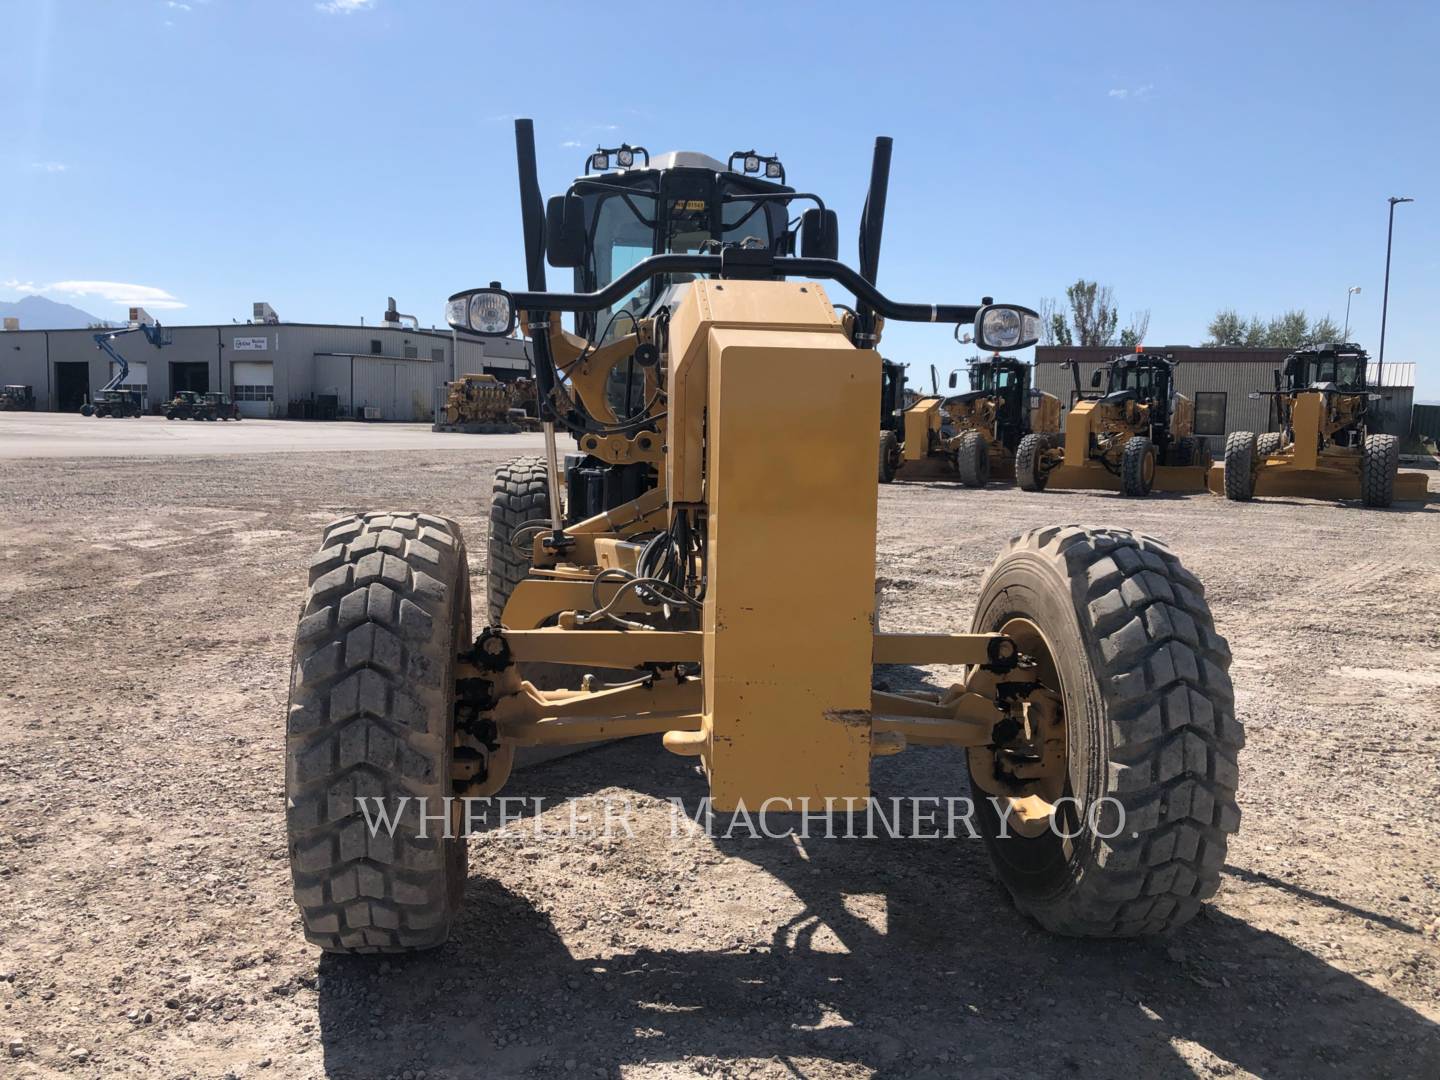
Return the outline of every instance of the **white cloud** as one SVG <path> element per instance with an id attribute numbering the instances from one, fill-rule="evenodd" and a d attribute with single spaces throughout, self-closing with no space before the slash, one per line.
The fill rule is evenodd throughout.
<path id="1" fill-rule="evenodd" d="M 1154 88 L 1154 83 L 1148 83 L 1132 88 L 1112 88 L 1108 90 L 1107 96 L 1115 100 L 1142 99 L 1149 97 Z"/>
<path id="2" fill-rule="evenodd" d="M 59 293 L 77 297 L 95 296 L 119 306 L 142 306 L 156 310 L 177 310 L 188 306 L 166 291 L 155 287 L 126 283 L 103 281 L 61 281 L 34 289 L 35 292 Z"/>
<path id="3" fill-rule="evenodd" d="M 16 291 L 23 293 L 38 293 L 42 289 L 32 282 L 23 282 L 13 279 L 0 282 L 0 288 Z"/>
<path id="4" fill-rule="evenodd" d="M 29 165 L 32 169 L 49 173 L 58 173 L 68 171 L 68 166 L 64 163 L 52 161 L 42 161 L 40 162 L 33 162 Z"/>
<path id="5" fill-rule="evenodd" d="M 583 144 L 577 140 L 566 140 L 560 144 L 562 148 L 580 148 Z"/>
<path id="6" fill-rule="evenodd" d="M 167 0 L 166 7 L 170 9 L 187 12 L 192 10 L 191 4 L 180 2 L 177 0 Z"/>
<path id="7" fill-rule="evenodd" d="M 315 3 L 316 9 L 327 14 L 341 14 L 348 15 L 374 8 L 375 0 L 325 0 L 327 2 Z"/>

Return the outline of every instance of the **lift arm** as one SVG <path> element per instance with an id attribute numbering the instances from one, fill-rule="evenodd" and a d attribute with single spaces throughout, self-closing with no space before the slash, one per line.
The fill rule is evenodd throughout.
<path id="1" fill-rule="evenodd" d="M 118 365 L 118 373 L 101 388 L 101 392 L 114 390 L 127 380 L 129 373 L 129 365 L 125 358 L 111 343 L 116 338 L 139 331 L 143 332 L 148 342 L 158 349 L 170 343 L 170 338 L 158 323 L 151 325 L 143 323 L 137 326 L 94 334 L 93 338 L 98 348 L 105 352 L 110 359 Z"/>

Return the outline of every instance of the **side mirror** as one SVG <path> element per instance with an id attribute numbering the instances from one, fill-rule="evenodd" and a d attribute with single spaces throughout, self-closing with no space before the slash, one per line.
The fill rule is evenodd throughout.
<path id="1" fill-rule="evenodd" d="M 948 381 L 948 386 L 953 389 L 957 387 L 958 377 L 958 372 L 952 371 L 949 376 Z"/>
<path id="2" fill-rule="evenodd" d="M 1096 388 L 1100 387 L 1102 380 L 1102 371 L 1098 369 L 1091 374 L 1090 385 L 1092 388 Z"/>
<path id="3" fill-rule="evenodd" d="M 551 198 L 547 201 L 545 235 L 547 259 L 552 266 L 559 268 L 572 268 L 581 265 L 584 259 L 585 239 L 584 208 L 583 199 L 574 195 L 559 195 Z"/>
<path id="4" fill-rule="evenodd" d="M 1014 305 L 987 305 L 981 307 L 975 316 L 974 325 L 975 329 L 974 342 L 980 350 L 1000 352 L 1026 348 L 1037 343 L 1040 335 L 1040 322 L 1038 313 L 1030 309 Z"/>
<path id="5" fill-rule="evenodd" d="M 812 208 L 803 212 L 801 226 L 801 256 L 809 258 L 837 259 L 839 244 L 837 215 L 834 211 Z"/>
<path id="6" fill-rule="evenodd" d="M 447 303 L 446 314 L 447 324 L 456 329 L 490 337 L 509 337 L 515 328 L 516 315 L 513 297 L 495 283 L 489 288 L 464 291 L 451 296 Z"/>

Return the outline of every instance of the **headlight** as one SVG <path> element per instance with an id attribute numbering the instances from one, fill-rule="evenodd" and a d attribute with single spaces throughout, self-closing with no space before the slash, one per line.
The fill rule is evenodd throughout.
<path id="1" fill-rule="evenodd" d="M 516 314 L 513 297 L 501 288 L 493 287 L 486 289 L 471 290 L 453 295 L 447 303 L 446 312 L 447 323 L 452 327 L 486 336 L 507 336 L 514 330 Z"/>
<path id="2" fill-rule="evenodd" d="M 743 169 L 745 173 L 757 173 L 760 169 L 760 158 L 756 155 L 746 155 L 743 160 Z"/>
<path id="3" fill-rule="evenodd" d="M 992 305 L 983 308 L 977 317 L 975 327 L 975 343 L 982 349 L 1002 351 L 1029 347 L 1038 341 L 1040 334 L 1040 321 L 1037 313 L 1028 309 L 1013 305 Z"/>
<path id="4" fill-rule="evenodd" d="M 504 292 L 487 290 L 482 290 L 472 295 L 469 308 L 469 324 L 471 329 L 480 334 L 490 336 L 503 336 L 509 334 L 514 324 L 514 314 L 511 297 Z"/>
<path id="5" fill-rule="evenodd" d="M 772 160 L 767 163 L 765 172 L 766 178 L 781 178 L 783 175 L 783 169 L 780 162 Z"/>
<path id="6" fill-rule="evenodd" d="M 616 154 L 618 166 L 622 168 L 629 168 L 633 165 L 634 155 L 632 150 L 628 148 L 622 148 Z"/>

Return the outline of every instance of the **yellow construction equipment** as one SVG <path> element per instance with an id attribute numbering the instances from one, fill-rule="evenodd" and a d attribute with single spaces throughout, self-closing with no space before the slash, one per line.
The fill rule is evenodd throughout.
<path id="1" fill-rule="evenodd" d="M 512 387 L 492 374 L 470 373 L 446 384 L 447 391 L 443 423 L 446 427 L 465 432 L 488 433 L 504 433 L 522 430 L 523 425 L 515 422 Z"/>
<path id="2" fill-rule="evenodd" d="M 996 354 L 989 358 L 977 358 L 967 367 L 968 391 L 959 394 L 941 395 L 933 365 L 931 369 L 932 394 L 904 407 L 904 366 L 886 361 L 886 376 L 882 381 L 883 400 L 879 460 L 879 482 L 888 483 L 900 475 L 902 479 L 957 478 L 968 487 L 982 487 L 992 478 L 1014 480 L 1017 452 L 1022 445 L 1047 447 L 1059 445 L 1060 399 L 1031 387 L 1032 366 L 1012 357 Z M 958 372 L 950 372 L 949 388 L 957 387 Z M 898 422 L 886 426 L 889 416 Z"/>
<path id="3" fill-rule="evenodd" d="M 1369 403 L 1380 396 L 1368 390 L 1368 354 L 1355 343 L 1329 343 L 1304 347 L 1287 356 L 1283 369 L 1275 372 L 1275 390 L 1251 393 L 1252 399 L 1273 394 L 1280 431 L 1259 434 L 1237 431 L 1227 437 L 1223 464 L 1214 465 L 1209 474 L 1210 491 L 1236 501 L 1247 501 L 1256 495 L 1360 500 L 1368 507 L 1387 507 L 1398 500 L 1425 500 L 1428 482 L 1424 473 L 1398 471 L 1399 443 L 1395 436 L 1372 431 Z"/>
<path id="4" fill-rule="evenodd" d="M 714 811 L 842 813 L 867 806 L 872 759 L 922 745 L 965 748 L 976 824 L 1014 901 L 1052 931 L 1096 937 L 1161 932 L 1188 920 L 1217 885 L 1228 835 L 1238 827 L 1236 755 L 1242 740 L 1227 672 L 1229 657 L 1196 581 L 1162 543 L 1115 530 L 1055 526 L 1013 537 L 987 574 L 965 632 L 879 633 L 876 622 L 877 485 L 855 482 L 869 466 L 883 361 L 876 349 L 880 319 L 972 325 L 979 348 L 1015 350 L 1034 344 L 1039 318 L 1017 305 L 895 302 L 875 287 L 891 146 L 877 139 L 861 232 L 859 271 L 838 260 L 836 219 L 818 197 L 787 186 L 780 161 L 743 151 L 724 162 L 695 153 L 651 157 L 642 147 L 598 148 L 566 194 L 541 203 L 530 121 L 516 122 L 528 289 L 474 288 L 450 297 L 447 320 L 470 333 L 508 335 L 519 322 L 532 347 L 546 442 L 544 458 L 515 461 L 496 472 L 489 539 L 488 624 L 475 633 L 466 545 L 454 519 L 413 510 L 352 514 L 326 528 L 297 631 L 287 731 L 287 828 L 295 893 L 307 937 L 329 951 L 404 951 L 443 944 L 464 898 L 466 803 L 496 794 L 509 778 L 515 748 L 651 735 L 704 769 Z M 940 692 L 892 692 L 874 687 L 875 664 L 951 665 L 959 680 Z M 530 676 L 541 665 L 578 665 L 592 672 L 571 689 L 540 690 Z M 545 260 L 574 271 L 575 292 L 546 289 Z M 856 299 L 853 309 L 837 310 L 821 282 L 836 282 Z M 386 804 L 392 829 L 367 828 L 372 803 Z M 557 444 L 563 429 L 578 445 L 563 474 Z"/>
<path id="5" fill-rule="evenodd" d="M 1076 401 L 1065 418 L 1063 439 L 1058 446 L 1024 445 L 1017 454 L 1016 475 L 1018 485 L 1026 491 L 1042 491 L 1046 488 L 1116 490 L 1128 496 L 1147 496 L 1152 490 L 1171 492 L 1204 491 L 1211 456 L 1194 432 L 1194 405 L 1190 398 L 1174 390 L 1174 354 L 1148 352 L 1138 347 L 1133 354 L 1119 354 L 1092 375 L 1090 393 L 1081 390 L 1078 369 L 1072 360 L 1065 363 L 1075 377 Z"/>

